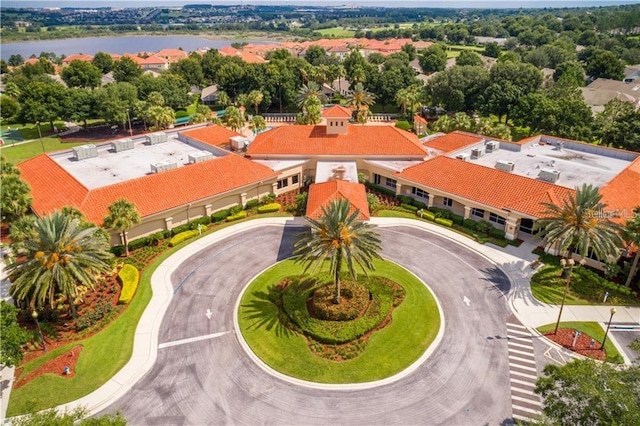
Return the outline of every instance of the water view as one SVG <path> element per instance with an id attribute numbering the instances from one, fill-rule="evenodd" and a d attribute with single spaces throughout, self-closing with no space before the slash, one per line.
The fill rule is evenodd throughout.
<path id="1" fill-rule="evenodd" d="M 0 57 L 5 60 L 15 53 L 27 58 L 34 54 L 38 57 L 41 52 L 53 52 L 57 54 L 69 56 L 73 54 L 82 53 L 92 55 L 100 51 L 117 54 L 143 52 L 156 52 L 165 48 L 181 48 L 186 51 L 192 51 L 203 47 L 220 48 L 235 42 L 244 42 L 260 44 L 273 43 L 269 41 L 240 40 L 205 38 L 200 36 L 188 35 L 144 36 L 98 37 L 32 41 L 1 44 L 0 48 L 1 52 Z"/>

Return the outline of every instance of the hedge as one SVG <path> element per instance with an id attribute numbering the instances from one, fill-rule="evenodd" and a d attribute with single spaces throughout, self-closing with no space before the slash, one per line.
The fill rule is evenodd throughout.
<path id="1" fill-rule="evenodd" d="M 422 218 L 424 218 L 432 221 L 435 220 L 435 216 L 432 212 L 423 210 L 424 209 L 421 209 L 416 212 L 416 215 Z"/>
<path id="2" fill-rule="evenodd" d="M 406 204 L 404 203 L 399 207 L 401 207 L 412 212 L 416 212 L 418 211 L 418 207 L 414 206 L 410 204 Z"/>
<path id="3" fill-rule="evenodd" d="M 375 184 L 370 182 L 365 182 L 365 186 L 371 189 L 381 193 L 389 196 L 394 197 L 396 196 L 395 191 Z"/>
<path id="4" fill-rule="evenodd" d="M 171 247 L 173 247 L 177 245 L 182 242 L 199 235 L 199 231 L 197 230 L 188 230 L 190 231 L 185 231 L 178 234 L 171 238 L 169 245 Z"/>
<path id="5" fill-rule="evenodd" d="M 252 199 L 246 202 L 245 209 L 251 209 L 259 206 L 260 202 L 258 199 Z"/>
<path id="6" fill-rule="evenodd" d="M 130 264 L 125 264 L 119 272 L 117 278 L 121 285 L 122 290 L 121 291 L 118 303 L 121 304 L 128 304 L 133 297 L 136 291 L 139 281 L 139 273 L 138 269 L 134 266 Z"/>
<path id="7" fill-rule="evenodd" d="M 435 218 L 435 222 L 442 225 L 449 227 L 450 227 L 453 225 L 453 221 L 449 219 L 439 218 Z"/>
<path id="8" fill-rule="evenodd" d="M 234 206 L 229 209 L 229 214 L 231 215 L 235 215 L 243 211 L 243 206 L 239 204 Z"/>
<path id="9" fill-rule="evenodd" d="M 229 210 L 228 209 L 224 209 L 219 211 L 218 211 L 211 214 L 211 221 L 214 223 L 218 223 L 226 220 L 226 219 L 230 214 Z"/>
<path id="10" fill-rule="evenodd" d="M 278 203 L 271 203 L 266 205 L 258 207 L 258 213 L 269 213 L 276 212 L 280 211 L 281 207 L 282 206 Z"/>
<path id="11" fill-rule="evenodd" d="M 245 211 L 241 211 L 237 213 L 229 216 L 226 219 L 227 222 L 229 222 L 246 218 L 247 216 L 247 212 Z"/>
<path id="12" fill-rule="evenodd" d="M 408 131 L 412 129 L 413 127 L 408 121 L 404 120 L 400 120 L 396 123 L 395 127 L 403 130 Z"/>

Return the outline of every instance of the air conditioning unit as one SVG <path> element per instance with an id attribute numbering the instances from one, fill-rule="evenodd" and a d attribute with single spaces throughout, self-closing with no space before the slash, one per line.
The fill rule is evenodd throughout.
<path id="1" fill-rule="evenodd" d="M 146 136 L 146 140 L 148 144 L 153 145 L 166 142 L 168 141 L 168 137 L 166 133 L 162 132 L 155 132 L 157 133 L 153 133 Z"/>
<path id="2" fill-rule="evenodd" d="M 553 183 L 557 182 L 560 177 L 560 171 L 558 170 L 546 168 L 542 168 L 537 176 L 541 179 L 545 181 Z"/>
<path id="3" fill-rule="evenodd" d="M 502 160 L 498 160 L 495 166 L 496 169 L 508 172 L 513 172 L 515 165 L 515 163 L 510 161 Z"/>
<path id="4" fill-rule="evenodd" d="M 177 168 L 177 162 L 174 160 L 167 160 L 160 162 L 151 164 L 151 172 L 154 173 L 158 173 Z"/>
<path id="5" fill-rule="evenodd" d="M 134 141 L 129 138 L 125 138 L 127 139 L 123 139 L 115 141 L 111 143 L 111 147 L 116 153 L 128 150 L 130 150 L 134 149 Z"/>
<path id="6" fill-rule="evenodd" d="M 469 161 L 469 154 L 467 153 L 461 153 L 456 155 L 456 159 L 458 159 L 464 161 Z"/>
<path id="7" fill-rule="evenodd" d="M 241 136 L 233 136 L 235 137 L 230 137 L 230 146 L 232 150 L 240 151 L 241 150 L 245 149 L 249 146 L 250 142 L 248 138 Z"/>
<path id="8" fill-rule="evenodd" d="M 471 154 L 471 158 L 477 158 L 482 157 L 485 153 L 485 148 L 483 147 L 479 147 L 481 148 L 476 148 L 472 149 Z"/>
<path id="9" fill-rule="evenodd" d="M 189 163 L 192 164 L 203 162 L 213 158 L 213 154 L 210 152 L 204 151 L 200 151 L 200 152 L 189 154 L 188 159 L 189 159 Z"/>
<path id="10" fill-rule="evenodd" d="M 88 159 L 98 157 L 97 147 L 91 143 L 86 145 L 79 146 L 73 148 L 74 158 L 79 161 Z"/>
<path id="11" fill-rule="evenodd" d="M 488 141 L 486 145 L 486 152 L 489 153 L 496 151 L 499 149 L 500 145 L 498 141 Z"/>

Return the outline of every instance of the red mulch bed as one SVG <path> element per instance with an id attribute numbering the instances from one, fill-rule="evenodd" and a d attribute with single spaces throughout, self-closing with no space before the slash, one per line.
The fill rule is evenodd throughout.
<path id="1" fill-rule="evenodd" d="M 61 137 L 61 142 L 66 143 L 91 142 L 105 142 L 109 140 L 122 139 L 130 136 L 128 124 L 125 129 L 120 128 L 116 134 L 112 133 L 110 126 L 106 126 L 82 129 L 76 132 Z M 133 136 L 138 136 L 150 132 L 145 130 L 143 126 L 133 126 Z"/>
<path id="2" fill-rule="evenodd" d="M 32 371 L 22 378 L 22 370 L 20 367 L 16 372 L 16 379 L 14 385 L 16 389 L 21 387 L 38 377 L 44 374 L 54 374 L 63 377 L 73 377 L 75 374 L 75 367 L 79 356 L 84 346 L 78 345 L 61 355 L 47 362 L 38 368 Z M 64 374 L 65 367 L 69 367 L 69 374 Z"/>
<path id="3" fill-rule="evenodd" d="M 544 333 L 544 336 L 563 347 L 584 356 L 599 360 L 603 360 L 607 357 L 605 351 L 600 348 L 601 344 L 590 336 L 584 333 L 579 336 L 575 346 L 572 346 L 575 336 L 575 329 L 567 329 L 559 328 L 557 335 L 552 332 Z M 595 340 L 593 346 L 591 344 L 591 340 Z"/>

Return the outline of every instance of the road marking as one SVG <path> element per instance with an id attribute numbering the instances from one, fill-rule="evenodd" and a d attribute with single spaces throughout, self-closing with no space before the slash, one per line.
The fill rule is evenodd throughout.
<path id="1" fill-rule="evenodd" d="M 190 343 L 215 338 L 231 333 L 231 331 L 225 331 L 227 332 L 222 332 L 206 335 L 190 338 L 178 340 L 176 341 L 163 343 L 158 346 L 159 349 Z"/>
<path id="2" fill-rule="evenodd" d="M 212 313 L 210 309 L 207 309 L 206 313 L 205 314 L 206 318 L 210 320 L 212 316 L 213 313 Z"/>
<path id="3" fill-rule="evenodd" d="M 538 376 L 516 371 L 512 371 L 509 373 L 513 376 L 517 376 L 530 379 L 534 379 L 532 380 L 530 380 L 529 383 L 535 383 L 535 380 L 538 378 L 536 377 Z"/>
<path id="4" fill-rule="evenodd" d="M 515 342 L 510 340 L 508 343 L 508 345 L 509 349 L 521 348 L 526 349 L 530 349 L 530 345 L 527 345 Z"/>
<path id="5" fill-rule="evenodd" d="M 524 351 L 519 349 L 513 348 L 509 348 L 509 352 L 512 354 L 517 355 L 519 354 L 524 355 L 528 357 L 532 357 L 532 355 L 530 351 Z"/>
<path id="6" fill-rule="evenodd" d="M 536 420 L 541 412 L 541 403 L 540 399 L 534 392 L 537 373 L 532 337 L 528 329 L 513 317 L 507 324 L 509 372 L 510 387 L 512 403 L 512 415 L 514 419 L 526 421 Z"/>
<path id="7" fill-rule="evenodd" d="M 468 306 L 470 306 L 470 299 L 465 295 L 463 299 L 463 302 Z"/>
<path id="8" fill-rule="evenodd" d="M 514 367 L 516 367 L 536 372 L 537 371 L 535 367 L 531 367 L 530 368 L 530 364 L 535 366 L 535 361 L 518 357 L 513 355 L 509 355 L 509 359 L 515 363 Z"/>

